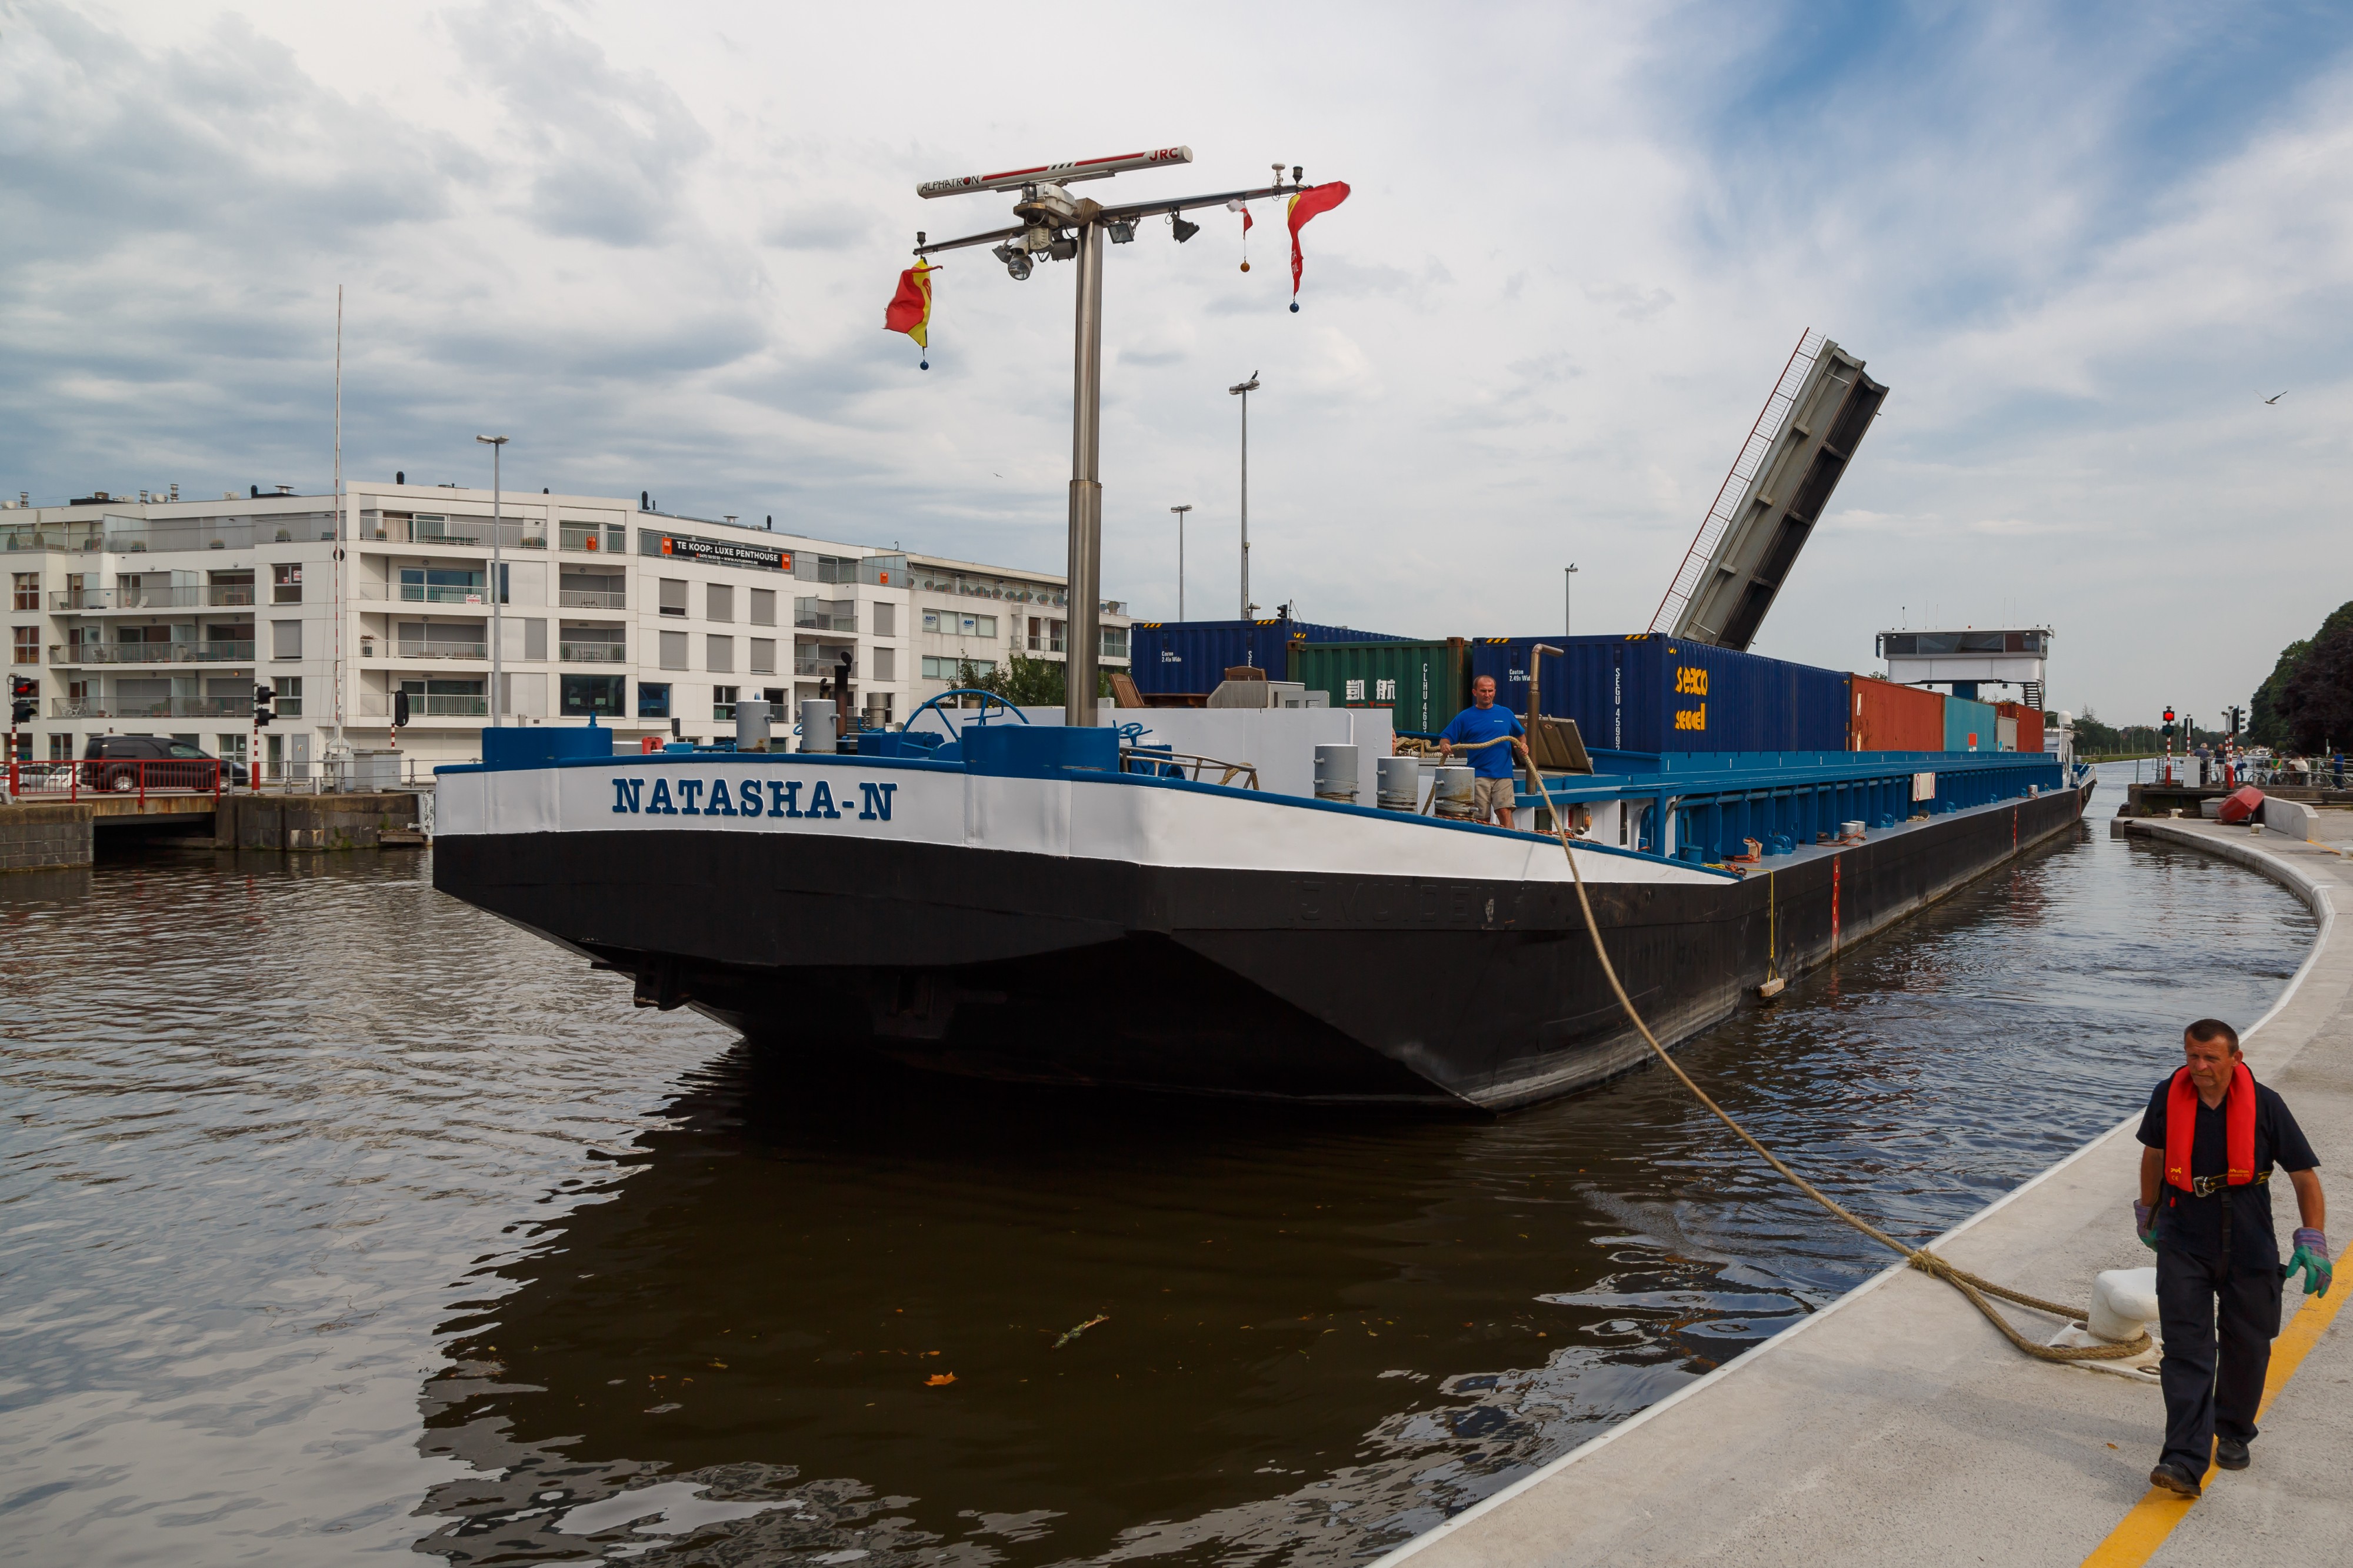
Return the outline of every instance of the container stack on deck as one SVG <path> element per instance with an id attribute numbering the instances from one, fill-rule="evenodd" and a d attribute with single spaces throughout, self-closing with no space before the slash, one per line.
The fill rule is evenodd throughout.
<path id="1" fill-rule="evenodd" d="M 1556 648 L 1534 673 L 1542 713 L 1575 721 L 1588 749 L 1637 754 L 2040 752 L 2045 749 L 2044 715 L 2021 704 L 1986 702 L 1658 635 L 1413 639 L 1280 618 L 1267 620 L 1136 624 L 1132 643 L 1135 684 L 1146 696 L 1207 695 L 1234 666 L 1252 666 L 1326 694 L 1331 707 L 1386 709 L 1398 735 L 1434 734 L 1471 701 L 1471 683 L 1482 675 L 1495 679 L 1500 704 L 1525 714 L 1535 647 Z"/>

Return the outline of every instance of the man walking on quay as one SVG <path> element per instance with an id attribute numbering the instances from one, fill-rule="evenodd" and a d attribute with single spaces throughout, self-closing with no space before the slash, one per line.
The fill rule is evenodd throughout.
<path id="1" fill-rule="evenodd" d="M 2163 1357 L 2159 1373 L 2168 1418 L 2162 1456 L 2148 1478 L 2153 1486 L 2192 1498 L 2199 1496 L 2209 1462 L 2228 1470 L 2246 1469 L 2274 1337 L 2279 1332 L 2284 1279 L 2302 1274 L 2305 1292 L 2325 1295 L 2333 1278 L 2324 1233 L 2326 1212 L 2316 1158 L 2280 1095 L 2253 1082 L 2232 1027 L 2216 1019 L 2191 1023 L 2184 1036 L 2186 1064 L 2153 1091 L 2137 1135 L 2144 1147 L 2135 1226 L 2142 1241 L 2156 1250 Z M 2288 1266 L 2281 1268 L 2267 1186 L 2275 1163 L 2290 1173 L 2302 1221 Z"/>
<path id="2" fill-rule="evenodd" d="M 1481 676 L 1472 684 L 1473 707 L 1460 711 L 1440 734 L 1440 757 L 1450 757 L 1454 747 L 1493 742 L 1472 752 L 1474 779 L 1473 819 L 1510 828 L 1514 800 L 1513 753 L 1526 757 L 1523 727 L 1513 713 L 1495 705 L 1496 685 L 1492 677 Z"/>

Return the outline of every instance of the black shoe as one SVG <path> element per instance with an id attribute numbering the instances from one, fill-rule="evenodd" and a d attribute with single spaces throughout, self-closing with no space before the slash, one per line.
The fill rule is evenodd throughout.
<path id="1" fill-rule="evenodd" d="M 2151 1487 L 2194 1500 L 2202 1495 L 2200 1481 L 2181 1468 L 2168 1463 L 2160 1463 L 2148 1474 Z"/>
<path id="2" fill-rule="evenodd" d="M 2217 1436 L 2214 1461 L 2221 1469 L 2235 1471 L 2246 1469 L 2250 1464 L 2249 1447 L 2245 1442 L 2228 1436 Z"/>

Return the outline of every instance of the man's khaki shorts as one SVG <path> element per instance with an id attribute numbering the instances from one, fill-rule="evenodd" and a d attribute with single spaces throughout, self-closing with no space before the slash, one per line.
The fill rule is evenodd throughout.
<path id="1" fill-rule="evenodd" d="M 1474 780 L 1473 814 L 1477 820 L 1492 823 L 1499 811 L 1508 822 L 1514 803 L 1515 784 L 1513 779 L 1492 779 L 1483 777 Z"/>

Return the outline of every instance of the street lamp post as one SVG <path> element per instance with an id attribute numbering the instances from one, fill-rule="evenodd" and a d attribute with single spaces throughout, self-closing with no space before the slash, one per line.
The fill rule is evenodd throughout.
<path id="1" fill-rule="evenodd" d="M 1573 579 L 1579 569 L 1574 563 L 1565 568 L 1565 606 L 1564 633 L 1565 638 L 1573 637 Z"/>
<path id="2" fill-rule="evenodd" d="M 1247 466 L 1248 435 L 1247 418 L 1248 395 L 1261 385 L 1255 370 L 1250 379 L 1229 388 L 1229 393 L 1241 398 L 1240 445 L 1240 619 L 1252 619 L 1254 608 L 1250 596 L 1250 545 L 1248 536 L 1248 470 Z"/>
<path id="3" fill-rule="evenodd" d="M 491 688 L 489 714 L 491 727 L 501 726 L 503 703 L 502 675 L 502 600 L 503 596 L 501 478 L 501 467 L 503 446 L 511 439 L 508 436 L 476 436 L 477 442 L 493 447 L 493 558 L 491 587 Z"/>
<path id="4" fill-rule="evenodd" d="M 1178 574 L 1179 608 L 1178 619 L 1181 623 L 1185 618 L 1185 598 L 1184 526 L 1187 513 L 1193 508 L 1190 502 L 1183 505 L 1172 506 L 1169 510 L 1176 516 L 1178 526 Z"/>

